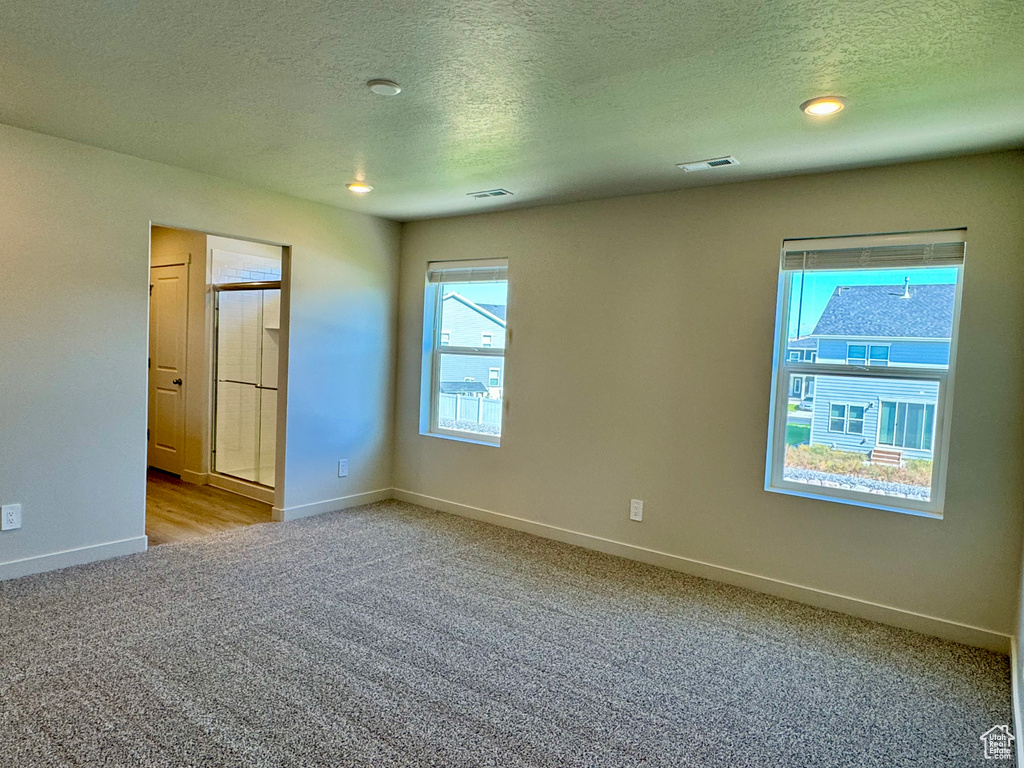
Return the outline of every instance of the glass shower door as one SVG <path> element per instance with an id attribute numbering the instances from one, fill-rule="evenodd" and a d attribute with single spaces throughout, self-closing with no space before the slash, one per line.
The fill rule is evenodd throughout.
<path id="1" fill-rule="evenodd" d="M 280 283 L 229 284 L 216 286 L 214 429 L 213 468 L 215 472 L 273 488 L 275 483 L 277 370 L 280 328 Z"/>

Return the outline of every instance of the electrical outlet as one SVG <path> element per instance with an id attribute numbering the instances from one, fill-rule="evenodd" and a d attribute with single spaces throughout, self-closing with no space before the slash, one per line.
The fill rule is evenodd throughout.
<path id="1" fill-rule="evenodd" d="M 338 468 L 338 477 L 347 477 L 349 473 L 349 464 L 348 459 L 344 459 L 339 461 Z"/>
<path id="2" fill-rule="evenodd" d="M 632 521 L 643 521 L 643 501 L 638 499 L 631 499 L 630 506 L 629 516 Z"/>
<path id="3" fill-rule="evenodd" d="M 0 530 L 7 531 L 21 528 L 22 520 L 22 508 L 20 504 L 11 504 L 0 507 Z"/>

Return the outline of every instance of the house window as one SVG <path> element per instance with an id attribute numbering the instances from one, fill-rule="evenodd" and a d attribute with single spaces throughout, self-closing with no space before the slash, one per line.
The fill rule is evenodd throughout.
<path id="1" fill-rule="evenodd" d="M 784 242 L 780 272 L 775 364 L 765 490 L 935 517 L 942 517 L 949 423 L 966 234 L 964 230 Z M 795 375 L 815 383 L 810 410 L 788 406 Z M 816 351 L 794 361 L 786 345 L 804 337 L 815 341 Z M 889 364 L 898 353 L 899 365 Z"/>
<path id="2" fill-rule="evenodd" d="M 832 403 L 829 409 L 829 432 L 857 435 L 863 434 L 864 426 L 865 405 L 837 404 Z"/>
<path id="3" fill-rule="evenodd" d="M 890 347 L 883 345 L 871 345 L 869 351 L 869 365 L 876 366 L 888 366 L 889 360 Z"/>
<path id="4" fill-rule="evenodd" d="M 849 405 L 847 411 L 847 421 L 846 432 L 849 434 L 863 434 L 864 428 L 864 422 L 865 406 Z"/>
<path id="5" fill-rule="evenodd" d="M 797 351 L 792 351 L 789 353 L 789 357 L 790 361 L 798 361 L 800 358 L 800 353 Z"/>
<path id="6" fill-rule="evenodd" d="M 846 405 L 834 404 L 830 406 L 829 427 L 829 432 L 834 432 L 845 433 L 846 429 Z"/>
<path id="7" fill-rule="evenodd" d="M 496 445 L 500 443 L 504 405 L 499 387 L 504 375 L 505 351 L 508 338 L 506 324 L 508 268 L 505 260 L 436 262 L 428 264 L 424 301 L 424 335 L 420 406 L 420 434 Z"/>

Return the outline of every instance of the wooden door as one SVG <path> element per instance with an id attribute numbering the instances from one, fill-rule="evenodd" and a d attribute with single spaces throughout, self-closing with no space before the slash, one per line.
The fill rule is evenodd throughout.
<path id="1" fill-rule="evenodd" d="M 188 266 L 184 265 L 155 267 L 151 268 L 150 305 L 150 337 L 148 429 L 148 461 L 150 466 L 180 475 L 183 467 L 184 437 L 185 432 L 184 385 L 186 369 L 187 291 Z"/>

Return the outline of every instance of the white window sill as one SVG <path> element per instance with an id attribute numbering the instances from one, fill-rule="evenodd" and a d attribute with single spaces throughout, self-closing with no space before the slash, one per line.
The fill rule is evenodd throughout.
<path id="1" fill-rule="evenodd" d="M 941 520 L 944 516 L 939 512 L 929 511 L 896 506 L 891 504 L 875 503 L 865 500 L 849 498 L 823 493 L 766 485 L 765 490 L 770 492 L 854 506 L 898 513 L 919 517 Z"/>
<path id="2" fill-rule="evenodd" d="M 455 433 L 431 431 L 421 431 L 420 435 L 459 442 L 492 447 L 496 448 L 500 447 L 500 443 L 498 442 L 465 436 Z"/>

